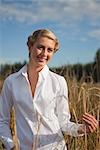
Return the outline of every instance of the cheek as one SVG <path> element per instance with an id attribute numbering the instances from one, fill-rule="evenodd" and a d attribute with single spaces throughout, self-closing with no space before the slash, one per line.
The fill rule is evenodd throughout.
<path id="1" fill-rule="evenodd" d="M 33 57 L 38 55 L 40 53 L 38 51 L 34 49 L 35 50 L 30 51 L 31 56 Z"/>
<path id="2" fill-rule="evenodd" d="M 48 57 L 50 59 L 52 59 L 53 55 L 54 54 L 49 54 Z"/>
<path id="3" fill-rule="evenodd" d="M 41 51 L 37 49 L 34 50 L 34 55 L 36 55 L 36 56 L 42 53 L 41 52 Z"/>

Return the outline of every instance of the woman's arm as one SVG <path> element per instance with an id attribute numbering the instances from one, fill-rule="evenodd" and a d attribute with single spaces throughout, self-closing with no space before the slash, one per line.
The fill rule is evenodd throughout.
<path id="1" fill-rule="evenodd" d="M 84 114 L 83 117 L 84 124 L 80 124 L 76 123 L 70 121 L 70 115 L 68 101 L 68 90 L 66 82 L 64 78 L 63 77 L 61 81 L 60 79 L 60 88 L 61 86 L 59 93 L 58 92 L 57 103 L 57 109 L 58 119 L 61 127 L 64 132 L 73 136 L 80 136 L 84 135 L 85 132 L 90 133 L 90 132 L 94 132 L 97 128 L 98 124 L 97 120 L 91 115 L 87 113 Z"/>
<path id="2" fill-rule="evenodd" d="M 3 86 L 0 96 L 0 139 L 3 143 L 7 150 L 10 150 L 14 145 L 11 134 L 10 127 L 10 114 L 12 106 L 13 106 L 11 92 L 11 85 L 8 79 L 6 79 Z"/>

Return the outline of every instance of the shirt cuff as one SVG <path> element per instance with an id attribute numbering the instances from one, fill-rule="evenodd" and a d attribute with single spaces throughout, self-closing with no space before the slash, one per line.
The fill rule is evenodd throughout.
<path id="1" fill-rule="evenodd" d="M 78 124 L 77 129 L 77 136 L 84 136 L 85 132 L 85 125 L 83 124 Z"/>

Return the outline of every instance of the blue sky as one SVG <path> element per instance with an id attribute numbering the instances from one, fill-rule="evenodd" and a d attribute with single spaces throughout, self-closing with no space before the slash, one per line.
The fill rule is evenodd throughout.
<path id="1" fill-rule="evenodd" d="M 60 50 L 55 54 L 53 58 L 49 64 L 51 66 L 59 66 L 67 64 L 82 63 L 87 63 L 94 60 L 95 54 L 98 48 L 100 48 L 100 0 L 45 0 L 0 0 L 0 63 L 8 63 L 23 62 L 24 60 L 28 60 L 28 52 L 26 44 L 27 38 L 34 30 L 42 28 L 47 28 L 53 30 L 56 35 L 59 39 L 60 43 Z"/>

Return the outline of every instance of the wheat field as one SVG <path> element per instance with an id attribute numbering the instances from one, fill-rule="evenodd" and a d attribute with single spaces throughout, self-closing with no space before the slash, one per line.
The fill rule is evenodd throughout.
<path id="1" fill-rule="evenodd" d="M 83 113 L 87 112 L 95 116 L 98 121 L 100 122 L 100 83 L 96 83 L 95 85 L 91 79 L 91 82 L 86 82 L 82 79 L 79 83 L 74 76 L 72 78 L 67 76 L 67 78 L 65 75 L 65 79 L 66 78 L 69 90 L 69 104 L 71 115 L 72 116 L 71 120 L 76 122 L 78 123 L 82 123 L 82 119 L 81 121 L 82 115 Z M 100 126 L 98 126 L 98 128 L 94 133 L 88 134 L 90 135 L 85 134 L 85 136 L 81 137 L 77 137 L 77 138 L 66 135 L 64 135 L 67 147 L 68 147 L 68 150 L 100 150 Z M 15 142 L 16 143 L 17 143 L 16 138 L 15 122 L 14 118 L 14 114 L 12 111 L 11 116 L 11 131 L 13 138 Z M 0 80 L 0 91 L 4 82 Z M 1 142 L 0 143 L 0 150 L 4 150 L 3 149 Z M 15 149 L 17 150 L 17 148 Z"/>

